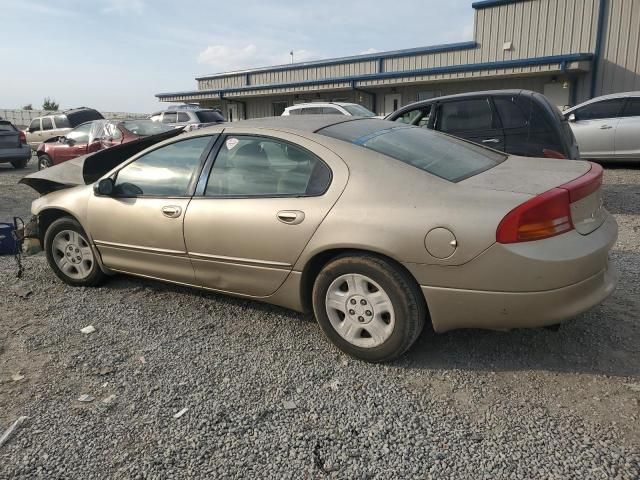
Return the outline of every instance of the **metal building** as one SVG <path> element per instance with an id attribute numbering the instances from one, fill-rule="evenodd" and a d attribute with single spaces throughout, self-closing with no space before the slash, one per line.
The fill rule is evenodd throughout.
<path id="1" fill-rule="evenodd" d="M 475 15 L 473 41 L 416 48 L 208 75 L 196 78 L 198 90 L 156 94 L 160 101 L 199 103 L 203 106 L 221 108 L 229 120 L 280 115 L 286 106 L 309 101 L 343 101 L 359 103 L 379 114 L 387 114 L 405 104 L 435 96 L 486 89 L 525 88 L 543 93 L 559 106 L 573 105 L 595 96 L 623 91 L 640 90 L 640 0 L 486 0 L 473 3 Z"/>

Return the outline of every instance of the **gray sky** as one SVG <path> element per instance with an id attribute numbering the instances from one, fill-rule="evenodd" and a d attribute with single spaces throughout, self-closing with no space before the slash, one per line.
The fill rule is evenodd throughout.
<path id="1" fill-rule="evenodd" d="M 290 62 L 289 51 L 294 50 L 294 62 L 471 40 L 473 36 L 473 17 L 472 0 L 398 0 L 394 2 L 373 0 L 336 1 L 276 0 L 272 1 L 238 0 L 233 2 L 142 0 L 0 0 L 4 40 L 0 45 L 0 108 L 19 108 L 28 103 L 39 109 L 45 96 L 53 97 L 64 109 L 84 105 L 107 111 L 150 112 L 161 105 L 153 95 L 159 92 L 197 89 L 194 76 L 243 68 L 265 66 Z"/>

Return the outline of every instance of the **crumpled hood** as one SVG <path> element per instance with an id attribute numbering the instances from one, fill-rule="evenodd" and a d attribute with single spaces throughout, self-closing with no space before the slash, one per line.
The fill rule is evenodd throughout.
<path id="1" fill-rule="evenodd" d="M 32 188 L 42 195 L 55 191 L 79 185 L 85 185 L 93 183 L 109 171 L 138 153 L 155 144 L 181 134 L 184 130 L 180 128 L 155 135 L 146 137 L 89 154 L 81 156 L 65 162 L 25 176 L 19 182 Z"/>

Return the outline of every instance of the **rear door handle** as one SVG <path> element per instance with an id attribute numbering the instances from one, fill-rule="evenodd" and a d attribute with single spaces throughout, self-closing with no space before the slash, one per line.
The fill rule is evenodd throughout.
<path id="1" fill-rule="evenodd" d="M 610 129 L 613 127 L 609 125 L 604 124 L 606 125 L 599 126 L 601 127 L 599 128 L 604 130 L 608 129 Z"/>
<path id="2" fill-rule="evenodd" d="M 178 218 L 181 214 L 182 209 L 178 206 L 164 206 L 163 208 L 162 206 L 162 211 L 163 215 L 169 218 Z"/>
<path id="3" fill-rule="evenodd" d="M 280 222 L 291 225 L 295 225 L 299 224 L 304 220 L 305 216 L 304 212 L 296 210 L 285 210 L 277 212 L 277 217 Z"/>
<path id="4" fill-rule="evenodd" d="M 486 139 L 482 140 L 482 143 L 498 143 L 501 141 L 497 138 L 489 138 L 491 139 Z"/>

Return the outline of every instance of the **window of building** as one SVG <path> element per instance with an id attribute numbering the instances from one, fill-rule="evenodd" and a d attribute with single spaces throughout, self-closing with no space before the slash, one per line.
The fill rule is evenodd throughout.
<path id="1" fill-rule="evenodd" d="M 115 182 L 115 193 L 120 196 L 183 196 L 187 195 L 190 183 L 199 165 L 201 156 L 212 138 L 211 136 L 203 136 L 177 142 L 159 148 L 143 156 L 121 169 L 117 174 Z"/>
<path id="2" fill-rule="evenodd" d="M 314 155 L 302 148 L 281 141 L 254 136 L 234 136 L 226 139 L 215 160 L 205 192 L 206 196 L 222 197 L 229 196 L 237 197 L 256 196 L 311 196 L 323 194 L 330 182 L 331 173 L 328 167 Z"/>

